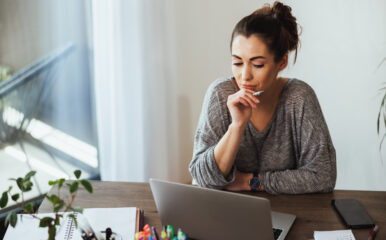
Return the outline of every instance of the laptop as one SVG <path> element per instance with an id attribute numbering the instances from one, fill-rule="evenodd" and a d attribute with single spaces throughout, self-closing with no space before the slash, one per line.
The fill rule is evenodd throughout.
<path id="1" fill-rule="evenodd" d="M 195 186 L 154 179 L 150 179 L 150 184 L 153 195 L 160 218 L 163 225 L 171 225 L 176 228 L 180 228 L 187 234 L 189 238 L 203 240 L 214 240 L 219 239 L 224 240 L 247 239 L 271 240 L 276 239 L 284 240 L 296 217 L 295 215 L 281 213 L 275 212 L 271 212 L 270 203 L 268 199 L 225 191 L 203 188 Z"/>

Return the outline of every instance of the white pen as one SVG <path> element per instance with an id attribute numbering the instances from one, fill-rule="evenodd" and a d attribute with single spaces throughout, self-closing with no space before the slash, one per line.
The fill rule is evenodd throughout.
<path id="1" fill-rule="evenodd" d="M 258 91 L 252 94 L 255 96 L 258 96 L 262 94 L 264 91 Z"/>

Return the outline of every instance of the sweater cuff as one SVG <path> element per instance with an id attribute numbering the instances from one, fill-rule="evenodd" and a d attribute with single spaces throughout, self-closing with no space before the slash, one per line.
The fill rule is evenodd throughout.
<path id="1" fill-rule="evenodd" d="M 279 193 L 275 191 L 272 186 L 269 185 L 270 182 L 269 179 L 270 172 L 268 171 L 266 172 L 262 172 L 260 173 L 261 179 L 260 178 L 261 182 L 262 186 L 263 184 L 264 189 L 267 193 L 276 195 Z"/>
<path id="2" fill-rule="evenodd" d="M 216 147 L 212 147 L 212 149 L 207 153 L 209 154 L 208 158 L 211 161 L 209 165 L 210 165 L 211 171 L 216 179 L 217 186 L 222 188 L 231 183 L 235 180 L 236 170 L 235 166 L 233 165 L 229 174 L 225 177 L 219 168 L 216 162 L 214 155 L 214 148 Z"/>

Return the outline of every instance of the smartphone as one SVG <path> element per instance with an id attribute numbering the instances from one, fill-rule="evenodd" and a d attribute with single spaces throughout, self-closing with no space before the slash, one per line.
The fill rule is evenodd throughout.
<path id="1" fill-rule="evenodd" d="M 364 228 L 371 228 L 375 226 L 375 224 L 373 220 L 361 203 L 355 199 L 335 199 L 331 201 L 331 203 L 343 221 L 345 225 L 349 228 L 355 229 Z"/>

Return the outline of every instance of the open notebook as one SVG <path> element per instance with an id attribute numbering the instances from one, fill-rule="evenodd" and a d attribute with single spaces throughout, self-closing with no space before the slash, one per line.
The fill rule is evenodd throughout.
<path id="1" fill-rule="evenodd" d="M 141 215 L 139 209 L 134 207 L 129 207 L 127 208 L 94 208 L 84 209 L 83 215 L 92 227 L 94 231 L 104 231 L 108 226 L 123 239 L 133 239 L 141 224 Z M 30 215 L 26 214 L 18 214 L 18 223 L 15 228 L 9 226 L 3 240 L 26 239 L 26 235 L 31 240 L 46 240 L 48 237 L 47 228 L 39 228 L 39 220 L 34 218 Z M 58 227 L 56 240 L 82 240 L 81 234 L 79 230 L 75 228 L 72 218 L 68 217 L 68 213 L 63 213 L 65 217 L 61 219 L 61 226 Z M 47 216 L 53 216 L 52 212 L 45 214 L 35 214 L 41 218 Z"/>

